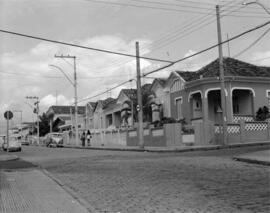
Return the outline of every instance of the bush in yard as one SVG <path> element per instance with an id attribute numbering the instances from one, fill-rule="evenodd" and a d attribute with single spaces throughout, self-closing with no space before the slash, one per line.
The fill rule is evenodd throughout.
<path id="1" fill-rule="evenodd" d="M 256 120 L 259 121 L 264 121 L 268 118 L 270 118 L 270 115 L 268 107 L 264 106 L 265 107 L 260 107 L 256 113 Z"/>

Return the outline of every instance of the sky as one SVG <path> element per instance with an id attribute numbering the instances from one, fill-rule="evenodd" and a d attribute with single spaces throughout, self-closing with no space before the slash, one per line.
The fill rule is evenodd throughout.
<path id="1" fill-rule="evenodd" d="M 0 0 L 0 29 L 63 42 L 135 55 L 135 42 L 138 41 L 140 46 L 140 55 L 147 57 L 173 61 L 185 57 L 217 43 L 217 34 L 215 5 L 220 5 L 222 38 L 224 40 L 263 23 L 270 19 L 268 14 L 258 4 L 242 5 L 243 2 L 250 2 L 250 0 L 131 0 Z M 0 32 L 0 131 L 4 129 L 5 122 L 3 114 L 6 110 L 16 111 L 21 110 L 23 115 L 23 121 L 34 121 L 36 116 L 33 112 L 34 100 L 26 99 L 26 96 L 37 96 L 40 100 L 40 113 L 46 112 L 50 105 L 69 105 L 74 103 L 74 88 L 62 72 L 66 74 L 73 81 L 74 72 L 72 59 L 55 58 L 54 55 L 67 55 L 76 56 L 76 66 L 78 82 L 78 99 L 81 106 L 87 102 L 80 100 L 94 101 L 108 97 L 117 97 L 121 89 L 135 87 L 134 82 L 128 83 L 100 96 L 95 96 L 136 76 L 136 63 L 135 58 L 105 53 L 22 37 Z M 269 29 L 269 25 L 230 42 L 231 43 L 223 45 L 223 54 L 251 63 L 263 66 L 270 66 L 270 33 L 265 31 Z M 195 71 L 219 57 L 217 48 L 191 58 L 159 72 L 153 74 L 146 78 L 142 79 L 142 83 L 150 83 L 155 77 L 168 77 L 169 73 L 174 70 L 189 71 Z M 141 59 L 142 72 L 145 73 L 167 64 L 166 63 Z M 10 125 L 17 125 L 20 120 L 20 113 L 14 111 L 14 116 Z M 269 11 L 270 5 L 270 0 L 259 0 Z M 238 56 L 239 53 L 257 40 L 257 43 Z"/>

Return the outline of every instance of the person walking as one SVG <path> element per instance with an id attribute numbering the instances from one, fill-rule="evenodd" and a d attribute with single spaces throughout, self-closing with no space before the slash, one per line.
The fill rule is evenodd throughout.
<path id="1" fill-rule="evenodd" d="M 85 136 L 85 132 L 83 132 L 81 136 L 82 146 L 85 146 L 85 141 L 86 137 Z"/>
<path id="2" fill-rule="evenodd" d="M 92 136 L 90 130 L 88 130 L 86 136 L 88 146 L 91 146 L 90 141 Z"/>

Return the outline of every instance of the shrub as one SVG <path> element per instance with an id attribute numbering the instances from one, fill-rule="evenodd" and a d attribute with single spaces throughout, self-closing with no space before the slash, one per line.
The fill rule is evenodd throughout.
<path id="1" fill-rule="evenodd" d="M 268 118 L 270 118 L 270 115 L 268 107 L 264 106 L 262 107 L 260 107 L 256 113 L 256 120 L 259 121 L 264 121 Z"/>

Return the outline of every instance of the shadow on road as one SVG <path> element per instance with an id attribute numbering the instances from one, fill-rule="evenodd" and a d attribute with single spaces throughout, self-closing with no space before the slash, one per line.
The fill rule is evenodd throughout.
<path id="1" fill-rule="evenodd" d="M 1 162 L 0 166 L 0 170 L 11 170 L 22 169 L 37 168 L 37 166 L 29 162 L 23 161 L 25 160 L 18 159 L 17 160 L 13 160 Z"/>

